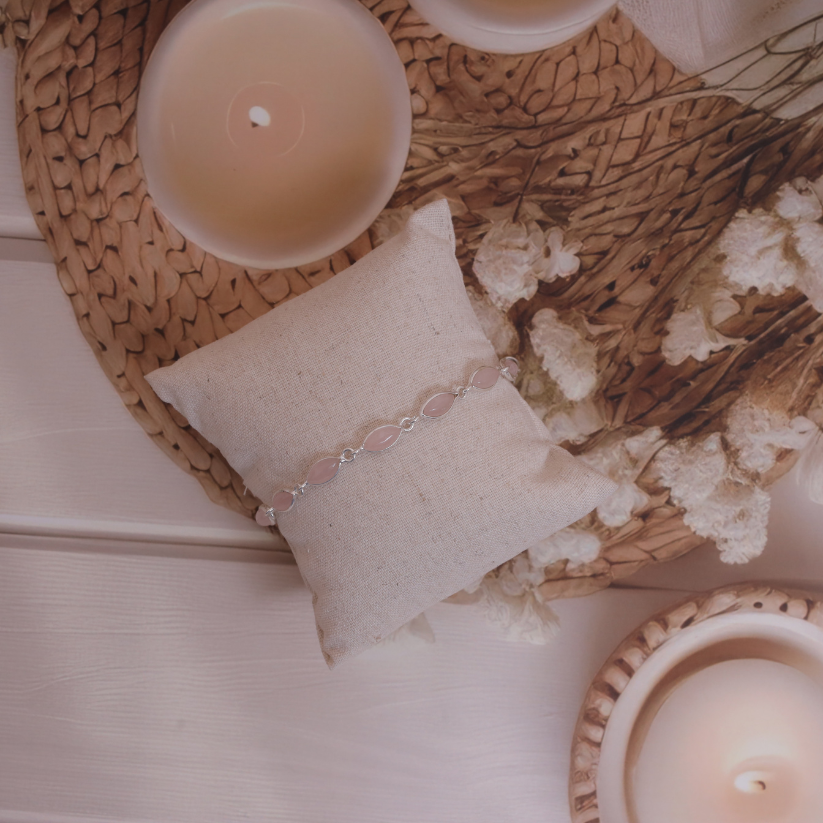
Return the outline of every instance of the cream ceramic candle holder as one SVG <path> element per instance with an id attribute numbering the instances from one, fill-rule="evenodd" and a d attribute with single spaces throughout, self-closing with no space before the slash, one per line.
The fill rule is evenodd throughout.
<path id="1" fill-rule="evenodd" d="M 710 821 L 764 823 L 776 820 L 794 823 L 823 819 L 823 786 L 818 779 L 823 766 L 823 605 L 811 596 L 762 584 L 749 584 L 698 595 L 654 616 L 621 644 L 594 679 L 583 704 L 574 737 L 570 773 L 570 802 L 573 823 L 706 823 Z"/>
<path id="2" fill-rule="evenodd" d="M 182 234 L 216 256 L 243 265 L 262 269 L 291 267 L 321 259 L 341 249 L 366 230 L 391 198 L 405 166 L 411 135 L 411 103 L 403 65 L 381 23 L 357 0 L 196 0 L 182 10 L 161 34 L 142 78 L 137 113 L 138 144 L 149 190 L 157 206 Z"/>

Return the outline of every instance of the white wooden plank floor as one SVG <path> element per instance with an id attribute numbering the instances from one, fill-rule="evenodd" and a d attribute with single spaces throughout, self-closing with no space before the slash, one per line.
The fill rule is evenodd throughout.
<path id="1" fill-rule="evenodd" d="M 248 519 L 213 504 L 195 479 L 180 470 L 153 444 L 123 406 L 79 330 L 68 300 L 60 288 L 53 263 L 0 261 L 0 491 L 0 530 L 60 534 L 82 534 L 280 548 L 284 545 Z"/>
<path id="2" fill-rule="evenodd" d="M 34 549 L 7 539 L 0 565 L 0 823 L 30 820 L 20 811 L 51 823 L 64 819 L 214 823 L 245 820 L 314 823 L 562 823 L 568 820 L 566 781 L 571 734 L 585 687 L 615 644 L 652 611 L 673 601 L 672 592 L 610 592 L 557 606 L 566 627 L 556 643 L 543 647 L 506 642 L 470 607 L 439 605 L 428 612 L 438 640 L 434 645 L 377 648 L 329 673 L 319 653 L 309 599 L 295 567 L 266 563 Z"/>
<path id="3" fill-rule="evenodd" d="M 0 823 L 79 823 L 85 821 L 356 823 L 569 823 L 566 790 L 570 736 L 587 684 L 616 643 L 651 612 L 680 598 L 673 590 L 616 591 L 556 604 L 564 626 L 556 642 L 544 647 L 507 643 L 473 608 L 439 605 L 428 612 L 438 640 L 431 646 L 377 648 L 329 673 L 320 657 L 307 593 L 269 535 L 245 520 L 210 503 L 195 480 L 178 470 L 147 438 L 125 410 L 80 334 L 23 196 L 14 126 L 13 53 L 0 51 Z M 823 561 L 817 549 L 823 514 L 783 485 L 775 496 L 769 553 L 759 565 L 731 569 L 698 554 L 645 574 L 648 586 L 696 589 L 755 574 L 823 582 Z"/>

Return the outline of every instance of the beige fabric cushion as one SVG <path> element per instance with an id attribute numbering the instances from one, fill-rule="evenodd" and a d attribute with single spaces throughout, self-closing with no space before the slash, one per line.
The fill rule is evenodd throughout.
<path id="1" fill-rule="evenodd" d="M 326 283 L 282 305 L 233 334 L 147 376 L 160 398 L 173 404 L 195 428 L 219 448 L 256 496 L 267 502 L 277 490 L 301 483 L 315 460 L 360 446 L 372 428 L 416 415 L 431 395 L 466 384 L 475 368 L 499 362 L 473 314 L 454 253 L 454 236 L 447 201 L 439 201 L 413 214 L 404 232 Z M 456 592 L 520 552 L 585 515 L 614 490 L 614 484 L 550 443 L 546 428 L 505 378 L 492 389 L 472 392 L 441 419 L 421 422 L 385 453 L 361 455 L 326 485 L 309 488 L 291 511 L 278 517 L 279 528 L 292 548 L 304 580 L 312 592 L 319 637 L 329 667 L 373 645 L 430 606 Z"/>

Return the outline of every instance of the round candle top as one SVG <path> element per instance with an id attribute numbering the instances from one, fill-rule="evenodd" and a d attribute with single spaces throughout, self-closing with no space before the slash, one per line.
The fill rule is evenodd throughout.
<path id="1" fill-rule="evenodd" d="M 638 823 L 820 823 L 823 813 L 823 687 L 797 668 L 763 659 L 741 659 L 717 663 L 690 676 L 669 695 L 652 720 L 636 762 L 629 791 Z"/>
<path id="2" fill-rule="evenodd" d="M 520 53 L 541 50 L 565 41 L 586 29 L 616 4 L 613 0 L 410 0 L 412 6 L 431 24 L 456 41 L 473 48 L 500 53 Z"/>
<path id="3" fill-rule="evenodd" d="M 410 98 L 401 61 L 380 22 L 355 0 L 195 0 L 174 19 L 161 36 L 144 73 L 138 106 L 138 143 L 150 192 L 160 210 L 187 237 L 214 254 L 237 263 L 262 268 L 295 266 L 325 257 L 349 243 L 371 224 L 393 193 L 405 165 L 411 134 Z"/>

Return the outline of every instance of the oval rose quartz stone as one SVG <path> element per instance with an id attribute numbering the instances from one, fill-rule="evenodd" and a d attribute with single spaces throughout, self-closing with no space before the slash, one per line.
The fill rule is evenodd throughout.
<path id="1" fill-rule="evenodd" d="M 455 395 L 451 393 L 441 393 L 431 398 L 423 407 L 422 414 L 430 418 L 435 418 L 445 415 L 451 408 L 455 400 Z"/>
<path id="2" fill-rule="evenodd" d="M 256 513 L 255 519 L 258 525 L 265 527 L 270 527 L 274 525 L 268 515 L 264 507 L 259 507 Z"/>
<path id="3" fill-rule="evenodd" d="M 498 369 L 491 367 L 482 367 L 476 371 L 472 378 L 471 383 L 473 387 L 480 389 L 490 389 L 495 385 L 499 377 L 500 373 Z"/>
<path id="4" fill-rule="evenodd" d="M 275 494 L 272 500 L 271 506 L 276 512 L 283 513 L 289 510 L 292 506 L 294 502 L 294 496 L 292 493 L 285 490 L 281 490 Z"/>
<path id="5" fill-rule="evenodd" d="M 336 475 L 340 465 L 340 458 L 328 457 L 321 460 L 314 464 L 308 473 L 307 482 L 311 485 L 321 485 L 333 479 Z"/>
<path id="6" fill-rule="evenodd" d="M 503 361 L 508 370 L 509 374 L 513 379 L 517 377 L 520 369 L 519 364 L 515 359 L 511 358 L 507 358 Z"/>
<path id="7" fill-rule="evenodd" d="M 380 452 L 392 446 L 397 440 L 401 434 L 401 430 L 398 426 L 387 425 L 378 428 L 372 431 L 366 438 L 363 444 L 363 448 L 369 452 Z"/>

